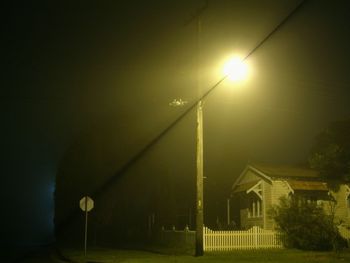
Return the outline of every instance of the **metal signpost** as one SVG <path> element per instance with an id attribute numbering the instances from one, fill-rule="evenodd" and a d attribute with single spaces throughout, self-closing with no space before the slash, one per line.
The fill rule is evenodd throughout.
<path id="1" fill-rule="evenodd" d="M 84 246 L 84 254 L 86 257 L 87 249 L 87 240 L 88 222 L 88 212 L 92 210 L 94 207 L 94 201 L 88 196 L 84 196 L 80 201 L 79 203 L 81 210 L 85 212 L 85 229 Z"/>

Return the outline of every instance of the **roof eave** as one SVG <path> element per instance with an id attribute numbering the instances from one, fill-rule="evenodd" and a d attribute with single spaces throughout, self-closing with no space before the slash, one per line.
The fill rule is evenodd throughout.
<path id="1" fill-rule="evenodd" d="M 258 174 L 258 175 L 262 177 L 270 182 L 272 182 L 272 181 L 271 177 L 270 177 L 266 175 L 262 172 L 257 169 L 251 165 L 247 165 L 246 167 L 239 176 L 236 180 L 232 186 L 231 190 L 233 190 L 237 185 L 240 181 L 243 176 L 245 175 L 248 170 L 251 170 Z"/>

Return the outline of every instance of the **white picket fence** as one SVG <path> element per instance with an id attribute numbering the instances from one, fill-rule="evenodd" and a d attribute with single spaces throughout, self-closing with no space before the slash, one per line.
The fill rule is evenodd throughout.
<path id="1" fill-rule="evenodd" d="M 283 248 L 282 236 L 280 233 L 270 230 L 265 230 L 257 226 L 253 226 L 252 228 L 246 231 L 214 231 L 204 226 L 204 251 L 224 251 L 237 250 L 258 249 Z"/>
<path id="2" fill-rule="evenodd" d="M 214 231 L 206 227 L 203 228 L 203 245 L 205 251 L 222 251 L 241 250 L 264 249 L 283 248 L 283 235 L 278 232 L 271 230 L 265 230 L 257 226 L 253 226 L 251 229 L 244 231 Z M 190 231 L 187 226 L 184 230 L 175 230 L 174 226 L 171 230 L 162 229 L 158 238 L 162 244 L 173 245 L 177 246 L 180 244 L 184 246 L 194 246 L 195 240 L 195 231 Z M 350 229 L 343 226 L 339 227 L 339 231 L 342 236 L 349 241 L 350 239 Z"/>

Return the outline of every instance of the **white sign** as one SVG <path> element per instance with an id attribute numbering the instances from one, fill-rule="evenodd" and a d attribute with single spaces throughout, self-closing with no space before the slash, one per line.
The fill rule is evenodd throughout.
<path id="1" fill-rule="evenodd" d="M 91 211 L 94 207 L 94 201 L 88 196 L 86 196 L 82 198 L 79 203 L 80 207 L 82 210 L 87 212 Z"/>
<path id="2" fill-rule="evenodd" d="M 85 212 L 85 232 L 84 249 L 84 253 L 86 257 L 87 249 L 87 239 L 88 221 L 88 212 L 92 210 L 94 206 L 94 201 L 89 196 L 85 196 L 80 200 L 79 204 L 80 208 Z"/>

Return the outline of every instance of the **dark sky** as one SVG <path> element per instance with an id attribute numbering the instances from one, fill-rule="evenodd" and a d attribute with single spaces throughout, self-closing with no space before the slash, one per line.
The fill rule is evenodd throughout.
<path id="1" fill-rule="evenodd" d="M 120 147 L 119 155 L 128 156 L 127 149 L 139 149 L 158 134 L 185 109 L 170 108 L 168 103 L 177 97 L 193 103 L 198 96 L 196 88 L 197 60 L 196 26 L 194 22 L 184 25 L 204 1 L 138 1 L 129 3 L 116 1 L 80 1 L 16 2 L 3 6 L 3 74 L 1 89 L 2 182 L 0 187 L 2 206 L 2 242 L 13 244 L 27 244 L 44 243 L 52 240 L 54 179 L 62 156 L 71 143 L 85 134 L 107 127 L 117 140 L 110 144 Z M 204 109 L 205 167 L 207 176 L 217 175 L 232 181 L 247 161 L 278 163 L 304 163 L 315 135 L 331 121 L 349 118 L 350 108 L 348 104 L 350 81 L 350 34 L 349 1 L 309 0 L 247 60 L 252 72 L 248 81 L 243 85 L 235 85 L 226 81 L 207 98 Z M 217 70 L 224 58 L 232 54 L 246 55 L 299 4 L 300 0 L 251 0 L 245 1 L 210 1 L 202 17 L 200 82 L 203 91 L 207 90 L 221 78 Z M 193 113 L 181 126 L 176 143 L 182 142 L 188 144 L 185 130 L 193 129 L 194 125 L 183 125 L 195 121 Z"/>

